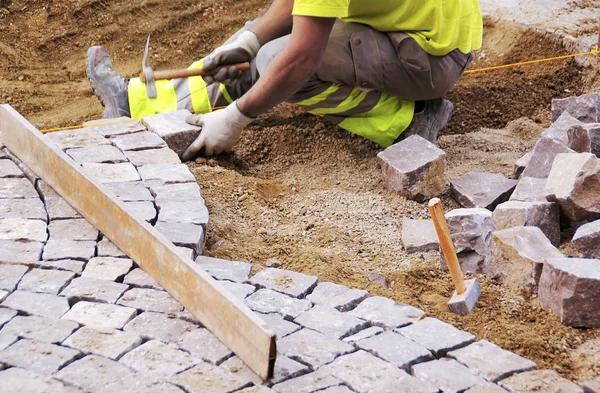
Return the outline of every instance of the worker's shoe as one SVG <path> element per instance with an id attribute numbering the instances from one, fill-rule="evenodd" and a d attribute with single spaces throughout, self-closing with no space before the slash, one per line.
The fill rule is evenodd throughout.
<path id="1" fill-rule="evenodd" d="M 115 118 L 123 116 L 130 117 L 130 109 L 128 99 L 128 80 L 116 72 L 113 68 L 109 53 L 105 48 L 98 46 L 88 48 L 86 62 L 86 73 L 94 93 L 99 99 L 104 107 L 103 118 Z"/>
<path id="2" fill-rule="evenodd" d="M 401 135 L 399 139 L 404 139 L 412 135 L 418 135 L 432 143 L 436 144 L 437 137 L 440 130 L 446 128 L 452 116 L 454 107 L 450 101 L 442 98 L 425 101 L 425 108 L 419 112 L 414 114 L 412 122 L 409 126 Z"/>

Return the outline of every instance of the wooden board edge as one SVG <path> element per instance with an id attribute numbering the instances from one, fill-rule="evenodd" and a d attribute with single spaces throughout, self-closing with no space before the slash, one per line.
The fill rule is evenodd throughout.
<path id="1" fill-rule="evenodd" d="M 204 270 L 182 254 L 173 244 L 149 224 L 134 217 L 123 203 L 101 184 L 97 184 L 65 153 L 47 139 L 21 115 L 8 105 L 0 105 L 0 131 L 3 142 L 9 150 L 46 182 L 81 214 L 139 265 L 226 345 L 260 377 L 266 379 L 273 376 L 276 351 L 276 335 L 273 329 L 243 303 L 228 292 Z"/>

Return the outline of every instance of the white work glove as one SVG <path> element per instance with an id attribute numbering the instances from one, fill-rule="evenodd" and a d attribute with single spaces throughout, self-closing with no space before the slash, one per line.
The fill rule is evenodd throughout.
<path id="1" fill-rule="evenodd" d="M 240 34 L 233 42 L 224 45 L 216 49 L 204 59 L 204 63 L 202 69 L 205 71 L 211 71 L 218 67 L 233 64 L 248 62 L 255 58 L 261 46 L 256 34 L 250 30 L 246 30 Z M 221 70 L 214 75 L 202 77 L 207 85 L 218 82 L 228 85 L 234 85 L 240 77 L 242 73 L 236 66 Z"/>
<path id="2" fill-rule="evenodd" d="M 252 122 L 254 118 L 249 117 L 241 112 L 235 100 L 232 104 L 221 110 L 205 114 L 191 115 L 186 118 L 186 122 L 190 124 L 202 127 L 201 133 L 193 143 L 187 148 L 182 157 L 184 161 L 190 160 L 198 154 L 203 147 L 204 149 L 204 155 L 209 156 L 223 152 L 229 152 L 237 143 L 245 126 Z"/>

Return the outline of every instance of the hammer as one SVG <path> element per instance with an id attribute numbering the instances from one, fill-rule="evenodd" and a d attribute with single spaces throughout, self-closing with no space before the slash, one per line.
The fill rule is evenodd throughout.
<path id="1" fill-rule="evenodd" d="M 250 69 L 250 65 L 248 62 L 218 67 L 210 71 L 204 71 L 202 68 L 188 69 L 164 70 L 155 72 L 148 64 L 149 47 L 150 35 L 148 35 L 142 62 L 142 71 L 140 74 L 140 80 L 145 84 L 148 98 L 152 99 L 157 97 L 157 93 L 155 81 L 158 80 L 168 80 L 176 78 L 184 78 L 194 76 L 208 76 L 216 74 L 222 69 L 235 67 L 241 71 L 246 71 Z"/>
<path id="2" fill-rule="evenodd" d="M 465 281 L 463 277 L 447 223 L 445 218 L 440 199 L 438 198 L 432 198 L 428 204 L 428 208 L 433 220 L 443 254 L 449 269 L 455 288 L 456 288 L 450 301 L 448 302 L 449 310 L 454 313 L 461 315 L 466 315 L 470 313 L 480 295 L 480 288 L 476 278 Z"/>

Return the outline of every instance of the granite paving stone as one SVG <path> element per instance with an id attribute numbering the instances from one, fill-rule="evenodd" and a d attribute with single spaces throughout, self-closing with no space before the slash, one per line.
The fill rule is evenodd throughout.
<path id="1" fill-rule="evenodd" d="M 5 290 L 11 292 L 16 289 L 18 284 L 26 273 L 27 273 L 29 269 L 26 265 L 12 264 L 2 264 L 0 267 L 0 289 Z"/>
<path id="2" fill-rule="evenodd" d="M 378 335 L 368 338 L 356 341 L 356 345 L 362 349 L 367 351 L 374 355 L 387 361 L 408 372 L 411 365 L 429 360 L 433 358 L 432 354 L 423 346 L 405 337 L 391 331 L 387 331 Z"/>
<path id="3" fill-rule="evenodd" d="M 9 292 L 5 290 L 1 290 L 0 288 L 0 303 L 6 299 L 10 293 L 11 292 Z"/>
<path id="4" fill-rule="evenodd" d="M 188 393 L 226 393 L 235 391 L 245 387 L 249 384 L 235 375 L 221 368 L 208 363 L 200 363 L 192 368 L 181 373 L 172 378 L 171 381 L 177 385 L 182 386 Z"/>
<path id="5" fill-rule="evenodd" d="M 80 218 L 82 219 L 76 219 L 54 220 L 48 225 L 48 229 L 51 239 L 83 240 L 96 241 L 99 236 L 99 231 L 90 223 L 86 219 Z"/>
<path id="6" fill-rule="evenodd" d="M 10 387 L 13 392 L 26 393 L 83 393 L 83 391 L 76 387 L 65 385 L 60 381 L 53 378 L 44 377 L 32 371 L 16 367 L 13 367 L 0 372 L 0 387 Z"/>
<path id="7" fill-rule="evenodd" d="M 350 389 L 345 386 L 341 385 L 339 386 L 331 387 L 324 390 L 320 393 L 353 393 Z"/>
<path id="8" fill-rule="evenodd" d="M 161 113 L 143 118 L 142 122 L 150 131 L 154 132 L 164 140 L 170 148 L 179 155 L 182 155 L 186 149 L 199 135 L 202 128 L 188 124 L 185 120 L 190 113 L 187 109 L 171 112 Z"/>
<path id="9" fill-rule="evenodd" d="M 167 379 L 178 373 L 191 367 L 196 363 L 189 354 L 178 349 L 175 345 L 169 344 L 165 344 L 156 340 L 151 340 L 123 355 L 119 362 L 120 363 L 135 370 L 143 374 L 147 374 L 158 379 Z"/>
<path id="10" fill-rule="evenodd" d="M 80 326 L 73 321 L 32 316 L 16 316 L 2 328 L 1 333 L 11 334 L 17 336 L 48 343 L 60 344 Z"/>
<path id="11" fill-rule="evenodd" d="M 416 342 L 425 347 L 437 357 L 441 357 L 445 356 L 447 352 L 461 348 L 475 342 L 475 336 L 470 333 L 460 330 L 451 325 L 434 318 L 425 318 L 425 319 L 403 328 L 396 330 L 396 332 Z"/>
<path id="12" fill-rule="evenodd" d="M 265 386 L 259 385 L 258 385 L 250 387 L 241 390 L 237 392 L 240 393 L 276 393 L 275 391 Z"/>
<path id="13" fill-rule="evenodd" d="M 95 255 L 96 241 L 79 241 L 56 238 L 51 238 L 46 244 L 43 251 L 42 258 L 45 260 L 60 260 L 62 259 L 89 260 Z"/>
<path id="14" fill-rule="evenodd" d="M 114 329 L 105 329 L 99 330 L 84 326 L 65 340 L 62 345 L 76 349 L 84 353 L 91 353 L 109 358 L 115 360 L 119 359 L 122 355 L 132 350 L 142 344 L 142 338 L 137 334 Z"/>
<path id="15" fill-rule="evenodd" d="M 477 385 L 485 386 L 489 382 L 471 370 L 452 359 L 447 358 L 443 358 L 438 360 L 418 364 L 411 366 L 411 373 L 412 375 L 437 387 L 444 392 L 462 392 L 471 387 Z"/>
<path id="16" fill-rule="evenodd" d="M 232 356 L 226 360 L 219 365 L 219 367 L 233 374 L 243 381 L 247 382 L 252 383 L 256 386 L 260 386 L 263 382 L 262 378 L 257 375 L 240 359 L 236 356 Z"/>
<path id="17" fill-rule="evenodd" d="M 83 301 L 79 301 L 61 318 L 75 321 L 83 325 L 98 329 L 121 329 L 131 320 L 136 316 L 137 310 L 128 307 L 124 307 L 112 304 L 98 303 Z"/>
<path id="18" fill-rule="evenodd" d="M 9 308 L 1 307 L 0 308 L 0 329 L 3 326 L 17 315 L 17 311 Z"/>
<path id="19" fill-rule="evenodd" d="M 568 393 L 583 393 L 583 389 L 574 383 L 562 377 L 555 370 L 535 370 L 514 375 L 499 382 L 500 385 L 511 393 L 526 393 L 545 392 Z"/>
<path id="20" fill-rule="evenodd" d="M 119 299 L 118 304 L 139 309 L 141 310 L 168 313 L 176 313 L 182 310 L 181 304 L 165 291 L 160 291 L 152 289 L 142 288 L 133 288 L 128 291 Z"/>
<path id="21" fill-rule="evenodd" d="M 272 383 L 275 384 L 283 382 L 290 379 L 303 375 L 313 370 L 308 366 L 281 355 L 278 355 L 275 362 L 274 370 L 274 374 L 272 379 Z"/>
<path id="22" fill-rule="evenodd" d="M 82 218 L 82 216 L 68 203 L 63 199 L 59 197 L 53 197 L 51 198 L 46 198 L 44 203 L 49 217 L 50 221 L 65 219 Z"/>
<path id="23" fill-rule="evenodd" d="M 96 257 L 89 260 L 81 277 L 85 277 L 113 281 L 117 281 L 124 277 L 133 267 L 133 260 L 126 258 Z"/>
<path id="24" fill-rule="evenodd" d="M 135 201 L 153 201 L 154 198 L 150 192 L 150 190 L 146 187 L 142 181 L 129 181 L 125 182 L 119 182 L 109 183 L 105 184 L 105 187 L 122 201 L 126 202 Z"/>
<path id="25" fill-rule="evenodd" d="M 123 151 L 131 151 L 163 148 L 167 146 L 165 142 L 157 135 L 151 132 L 145 131 L 111 137 L 111 140 L 117 147 Z"/>
<path id="26" fill-rule="evenodd" d="M 0 178 L 20 178 L 25 177 L 23 173 L 15 163 L 9 159 L 0 159 Z"/>
<path id="27" fill-rule="evenodd" d="M 3 349 L 7 348 L 19 340 L 19 337 L 15 335 L 0 332 L 0 351 L 5 350 Z M 0 368 L 4 368 L 3 366 Z"/>
<path id="28" fill-rule="evenodd" d="M 235 296 L 242 300 L 244 299 L 256 291 L 256 287 L 248 284 L 244 284 L 223 280 L 218 282 L 228 291 Z"/>
<path id="29" fill-rule="evenodd" d="M 507 393 L 507 391 L 497 385 L 491 383 L 487 383 L 489 384 L 483 385 L 475 386 L 464 392 L 466 393 Z"/>
<path id="30" fill-rule="evenodd" d="M 135 375 L 124 378 L 101 388 L 97 393 L 133 392 L 138 393 L 185 393 L 180 388 L 170 383 L 163 381 L 157 381 L 153 380 L 146 375 L 136 374 Z"/>
<path id="31" fill-rule="evenodd" d="M 204 240 L 205 238 L 204 229 L 201 225 L 197 225 L 192 223 L 178 222 L 166 222 L 158 221 L 155 226 L 156 229 L 175 245 L 192 248 L 198 254 L 202 254 L 204 247 Z"/>
<path id="32" fill-rule="evenodd" d="M 0 199 L 0 217 L 7 219 L 10 218 L 35 219 L 46 221 L 47 219 L 47 214 L 43 202 L 39 199 Z"/>
<path id="33" fill-rule="evenodd" d="M 112 143 L 102 135 L 91 129 L 82 128 L 82 129 L 59 131 L 46 134 L 44 136 L 57 145 L 63 150 L 66 150 L 71 148 L 86 147 L 97 145 L 109 145 Z"/>
<path id="34" fill-rule="evenodd" d="M 35 189 L 37 190 L 38 194 L 43 201 L 46 201 L 47 199 L 56 198 L 61 198 L 61 197 L 48 183 L 43 180 L 40 179 L 35 185 Z"/>
<path id="35" fill-rule="evenodd" d="M 66 298 L 48 294 L 27 292 L 17 290 L 7 297 L 2 304 L 3 306 L 18 310 L 31 315 L 46 317 L 55 319 L 59 318 L 69 310 L 69 305 Z"/>
<path id="36" fill-rule="evenodd" d="M 24 241 L 4 240 L 0 240 L 0 260 L 15 261 L 31 263 L 39 261 L 44 247 L 44 243 Z"/>
<path id="37" fill-rule="evenodd" d="M 124 257 L 128 256 L 106 237 L 103 237 L 101 241 L 98 242 L 97 247 L 97 251 L 98 257 Z"/>
<path id="38" fill-rule="evenodd" d="M 195 179 L 189 170 L 186 164 L 158 164 L 154 165 L 145 165 L 139 168 L 139 173 L 144 181 L 155 180 L 159 180 L 165 184 L 174 183 L 178 183 L 195 182 Z"/>
<path id="39" fill-rule="evenodd" d="M 130 119 L 129 117 L 121 117 L 110 120 L 115 122 L 107 125 L 107 119 L 94 120 L 83 123 L 84 127 L 93 131 L 97 132 L 105 137 L 109 137 L 134 133 L 142 131 L 146 131 L 146 127 L 137 120 Z"/>
<path id="40" fill-rule="evenodd" d="M 359 351 L 345 356 L 340 357 L 331 363 L 323 367 L 322 371 L 342 381 L 354 391 L 359 393 L 376 392 L 413 393 L 417 392 L 422 393 L 437 393 L 438 389 L 430 384 L 411 376 L 397 367 L 378 358 L 364 351 Z"/>
<path id="41" fill-rule="evenodd" d="M 304 312 L 294 319 L 294 322 L 324 334 L 330 337 L 340 339 L 354 334 L 363 329 L 368 327 L 369 322 L 345 313 L 340 312 L 331 306 L 325 305 L 317 305 L 305 312 Z"/>
<path id="42" fill-rule="evenodd" d="M 139 181 L 140 177 L 134 166 L 130 163 L 109 164 L 87 163 L 81 164 L 85 170 L 92 178 L 94 180 L 101 183 L 121 182 L 134 181 Z"/>
<path id="43" fill-rule="evenodd" d="M 276 332 L 278 339 L 282 338 L 301 329 L 302 327 L 292 322 L 285 320 L 281 315 L 277 314 L 257 314 L 262 319 Z"/>
<path id="44" fill-rule="evenodd" d="M 324 334 L 308 329 L 303 329 L 299 331 L 282 338 L 278 340 L 278 351 L 291 359 L 299 361 L 311 366 L 314 370 L 330 362 L 339 356 L 354 351 L 354 347 L 339 340 L 324 335 Z"/>
<path id="45" fill-rule="evenodd" d="M 432 220 L 419 220 L 404 218 L 402 225 L 402 242 L 407 253 L 435 251 L 439 251 L 439 240 Z"/>
<path id="46" fill-rule="evenodd" d="M 600 121 L 600 94 L 595 93 L 576 96 L 574 96 L 563 98 L 552 99 L 551 106 L 552 122 L 557 121 L 563 113 L 567 113 L 581 121 L 588 122 L 596 122 Z"/>
<path id="47" fill-rule="evenodd" d="M 57 270 L 61 270 L 70 271 L 80 275 L 83 271 L 85 265 L 84 261 L 73 260 L 69 259 L 64 260 L 42 261 L 35 262 L 35 266 L 42 268 Z"/>
<path id="48" fill-rule="evenodd" d="M 87 277 L 78 277 L 71 282 L 60 294 L 60 295 L 70 299 L 71 302 L 82 300 L 96 302 L 115 303 L 119 298 L 128 288 L 127 284 L 118 283 L 111 281 Z"/>
<path id="49" fill-rule="evenodd" d="M 513 201 L 534 202 L 546 202 L 544 194 L 544 189 L 548 178 L 522 177 L 519 181 L 509 200 Z"/>
<path id="50" fill-rule="evenodd" d="M 453 199 L 457 201 L 462 206 L 468 208 L 484 208 L 492 210 L 500 203 L 507 201 L 519 181 L 507 179 L 504 175 L 500 174 L 480 172 L 472 172 L 455 179 L 451 180 L 450 193 Z"/>
<path id="51" fill-rule="evenodd" d="M 182 334 L 176 343 L 180 348 L 189 353 L 196 362 L 205 361 L 216 365 L 220 365 L 225 360 L 233 355 L 232 351 L 207 329 L 202 328 L 200 329 L 193 329 Z"/>
<path id="52" fill-rule="evenodd" d="M 536 369 L 535 363 L 530 360 L 521 357 L 511 352 L 502 349 L 496 345 L 486 340 L 482 340 L 468 346 L 448 353 L 448 356 L 455 359 L 464 365 L 477 372 L 482 376 L 490 381 L 495 382 L 508 377 L 516 373 L 528 371 Z"/>
<path id="53" fill-rule="evenodd" d="M 40 180 L 40 177 L 33 171 L 32 171 L 30 167 L 26 165 L 21 161 L 14 155 L 9 151 L 7 150 L 6 152 L 9 159 L 11 159 L 17 166 L 22 173 L 25 178 L 30 181 L 31 184 L 34 185 Z"/>
<path id="54" fill-rule="evenodd" d="M 597 378 L 591 381 L 588 381 L 583 385 L 584 393 L 600 393 L 600 377 Z"/>
<path id="55" fill-rule="evenodd" d="M 22 339 L 4 350 L 0 351 L 0 361 L 13 366 L 19 367 L 33 371 L 41 375 L 48 376 L 56 372 L 62 367 L 72 362 L 81 354 L 75 350 L 52 344 L 26 339 Z"/>
<path id="56" fill-rule="evenodd" d="M 324 389 L 331 387 L 339 386 L 342 382 L 328 373 L 319 370 L 308 374 L 272 386 L 272 389 L 279 393 L 287 393 L 291 392 L 298 393 L 310 393 L 318 391 L 320 392 Z"/>
<path id="57" fill-rule="evenodd" d="M 382 328 L 377 326 L 373 326 L 362 330 L 355 334 L 347 337 L 342 340 L 343 341 L 347 343 L 353 344 L 361 340 L 372 337 L 383 332 L 385 330 Z"/>
<path id="58" fill-rule="evenodd" d="M 124 202 L 129 212 L 137 218 L 143 221 L 147 222 L 152 223 L 156 220 L 157 216 L 157 211 L 155 206 L 153 202 L 149 201 L 131 201 L 129 202 Z"/>
<path id="59" fill-rule="evenodd" d="M 162 287 L 149 275 L 141 268 L 135 268 L 124 277 L 123 283 L 127 284 L 133 287 L 148 288 L 162 290 Z"/>
<path id="60" fill-rule="evenodd" d="M 0 199 L 35 199 L 39 198 L 37 192 L 30 181 L 24 178 L 0 178 Z"/>
<path id="61" fill-rule="evenodd" d="M 182 201 L 182 200 L 186 200 L 204 202 L 200 188 L 197 183 L 193 182 L 188 183 L 173 183 L 169 184 L 159 183 L 150 185 L 151 190 L 156 200 L 157 204 Z"/>
<path id="62" fill-rule="evenodd" d="M 240 283 L 244 282 L 248 279 L 253 266 L 248 263 L 235 261 L 231 261 L 203 256 L 200 256 L 196 258 L 195 262 L 217 280 L 227 280 Z"/>
<path id="63" fill-rule="evenodd" d="M 585 258 L 595 258 L 600 259 L 600 220 L 596 220 L 582 225 L 577 230 L 572 238 L 572 242 L 578 252 L 580 257 Z"/>
<path id="64" fill-rule="evenodd" d="M 181 161 L 176 153 L 172 150 L 168 148 L 160 148 L 156 149 L 152 149 L 139 151 L 125 151 L 125 154 L 131 163 L 137 167 L 145 165 L 168 164 L 179 164 Z"/>
<path id="65" fill-rule="evenodd" d="M 390 299 L 382 297 L 369 297 L 358 305 L 355 309 L 349 312 L 352 315 L 370 322 L 375 325 L 386 328 L 396 328 L 408 325 L 420 319 L 425 312 L 409 305 L 398 303 Z"/>
<path id="66" fill-rule="evenodd" d="M 177 222 L 190 223 L 202 225 L 207 225 L 209 221 L 209 213 L 203 199 L 195 201 L 183 200 L 175 202 L 157 202 L 160 210 L 158 217 L 158 221 L 171 222 Z"/>
<path id="67" fill-rule="evenodd" d="M 560 214 L 559 207 L 556 203 L 544 202 L 534 202 L 508 201 L 497 206 L 493 214 L 497 229 L 500 230 L 513 227 L 524 226 L 534 226 L 540 228 L 544 234 L 556 248 L 560 245 Z"/>
<path id="68" fill-rule="evenodd" d="M 18 286 L 18 289 L 23 291 L 45 293 L 56 295 L 70 283 L 75 276 L 75 273 L 69 271 L 42 269 L 35 268 L 31 270 L 23 277 Z"/>
<path id="69" fill-rule="evenodd" d="M 46 222 L 39 220 L 32 220 L 17 218 L 5 218 L 7 219 L 0 218 L 0 239 L 7 240 L 23 241 L 44 242 L 47 240 L 48 236 L 46 229 Z"/>
<path id="70" fill-rule="evenodd" d="M 110 145 L 102 145 L 98 146 L 92 146 L 66 150 L 66 153 L 79 163 L 120 163 L 128 161 L 123 152 L 114 146 Z"/>
<path id="71" fill-rule="evenodd" d="M 322 304 L 331 306 L 342 312 L 347 311 L 352 309 L 361 302 L 368 297 L 368 292 L 364 290 L 350 289 L 342 285 L 327 282 L 319 283 L 313 291 L 306 298 L 315 304 Z"/>
<path id="72" fill-rule="evenodd" d="M 185 332 L 192 330 L 197 329 L 197 325 L 179 318 L 173 318 L 169 315 L 151 312 L 143 312 L 124 327 L 123 331 L 136 333 L 140 335 L 145 339 L 154 339 L 162 341 L 166 343 L 174 342 L 180 339 Z"/>
<path id="73" fill-rule="evenodd" d="M 311 302 L 305 299 L 296 299 L 278 292 L 266 289 L 261 289 L 256 292 L 245 299 L 245 303 L 254 311 L 262 313 L 277 313 L 288 319 L 294 319 L 303 312 L 311 308 L 312 306 Z"/>
<path id="74" fill-rule="evenodd" d="M 252 277 L 250 281 L 251 284 L 256 285 L 292 296 L 298 298 L 303 298 L 315 288 L 318 282 L 318 278 L 315 276 L 311 276 L 287 270 L 272 268 L 268 268 L 261 271 Z"/>
<path id="75" fill-rule="evenodd" d="M 70 364 L 58 372 L 55 377 L 71 384 L 81 387 L 87 391 L 95 392 L 106 386 L 133 375 L 133 372 L 127 367 L 115 361 L 96 355 L 88 355 Z"/>

